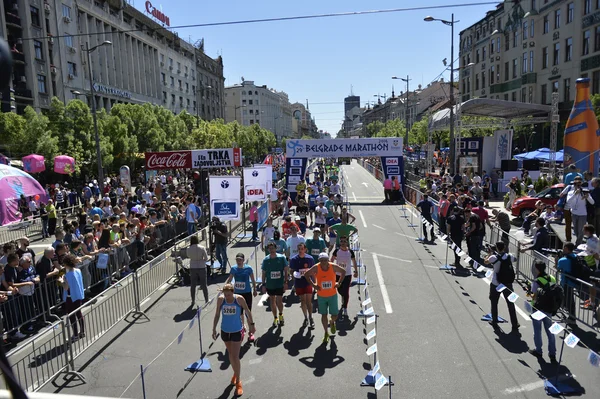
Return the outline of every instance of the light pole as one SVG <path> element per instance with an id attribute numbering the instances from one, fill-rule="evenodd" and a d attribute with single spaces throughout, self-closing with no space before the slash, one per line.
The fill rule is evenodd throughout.
<path id="1" fill-rule="evenodd" d="M 399 78 L 395 76 L 392 76 L 392 79 L 398 79 L 403 81 L 406 82 L 406 89 L 405 110 L 405 136 L 404 141 L 405 141 L 404 145 L 408 147 L 409 137 L 409 123 L 408 114 L 409 102 L 408 104 L 409 98 L 409 75 L 407 75 L 406 79 L 402 78 Z"/>
<path id="2" fill-rule="evenodd" d="M 239 106 L 234 106 L 235 121 L 236 120 L 237 122 L 237 110 L 240 108 L 246 107 L 246 105 L 241 105 Z M 242 123 L 241 123 L 242 125 L 244 124 Z"/>
<path id="3" fill-rule="evenodd" d="M 109 45 L 113 43 L 107 40 L 102 43 L 93 47 L 89 48 L 89 42 L 86 42 L 85 46 L 82 45 L 82 48 L 87 54 L 88 73 L 90 85 L 91 107 L 92 114 L 95 133 L 96 149 L 98 173 L 98 179 L 100 192 L 102 196 L 104 192 L 104 178 L 101 154 L 98 128 L 97 124 L 96 105 L 96 101 L 94 93 L 94 87 L 92 74 L 91 53 L 102 46 Z"/>
<path id="4" fill-rule="evenodd" d="M 454 71 L 454 24 L 460 21 L 454 21 L 454 13 L 452 13 L 450 21 L 435 18 L 428 16 L 423 20 L 427 22 L 438 21 L 451 27 L 451 46 L 450 69 L 450 131 L 449 135 L 450 147 L 450 165 L 452 169 L 451 172 L 456 171 L 456 164 L 457 160 L 456 153 L 456 148 L 454 138 L 454 79 L 453 75 Z"/>

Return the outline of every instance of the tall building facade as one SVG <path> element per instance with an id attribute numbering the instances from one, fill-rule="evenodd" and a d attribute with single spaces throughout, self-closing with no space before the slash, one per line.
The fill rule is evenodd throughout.
<path id="1" fill-rule="evenodd" d="M 297 129 L 297 138 L 301 138 L 303 136 L 311 136 L 313 123 L 312 116 L 310 111 L 304 104 L 296 102 L 291 105 L 292 109 L 292 118 L 296 121 Z"/>
<path id="2" fill-rule="evenodd" d="M 237 120 L 242 125 L 247 126 L 257 124 L 270 131 L 276 136 L 278 143 L 284 138 L 288 138 L 292 137 L 292 106 L 286 93 L 267 87 L 266 85 L 258 86 L 252 81 L 242 81 L 242 83 L 231 86 L 225 88 L 225 120 L 228 122 Z"/>
<path id="3" fill-rule="evenodd" d="M 460 85 L 463 101 L 473 98 L 490 98 L 530 103 L 550 104 L 553 91 L 559 93 L 559 108 L 563 116 L 571 107 L 575 97 L 575 80 L 581 77 L 591 77 L 591 94 L 600 93 L 600 0 L 531 0 L 526 1 L 506 1 L 487 13 L 485 17 L 460 33 L 459 57 L 460 61 Z"/>
<path id="4" fill-rule="evenodd" d="M 224 82 L 222 57 L 214 59 L 205 54 L 202 41 L 195 45 L 180 39 L 177 34 L 164 28 L 170 21 L 166 15 L 156 12 L 150 0 L 144 4 L 146 13 L 138 10 L 123 0 L 4 0 L 0 5 L 0 33 L 8 42 L 15 60 L 11 89 L 3 97 L 19 113 L 29 104 L 39 111 L 49 107 L 51 98 L 55 96 L 65 102 L 77 97 L 90 101 L 92 88 L 98 108 L 109 110 L 117 102 L 161 104 L 175 113 L 186 111 L 206 119 L 222 118 L 224 114 Z"/>

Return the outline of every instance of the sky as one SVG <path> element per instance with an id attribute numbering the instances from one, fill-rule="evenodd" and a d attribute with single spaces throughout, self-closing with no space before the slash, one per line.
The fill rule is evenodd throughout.
<path id="1" fill-rule="evenodd" d="M 439 22 L 426 22 L 422 19 L 429 15 L 441 19 L 451 19 L 451 12 L 455 15 L 455 50 L 455 61 L 458 56 L 459 32 L 484 17 L 486 12 L 495 8 L 493 4 L 459 7 L 455 5 L 490 2 L 486 0 L 372 0 L 368 1 L 310 0 L 298 1 L 260 0 L 252 2 L 237 0 L 205 1 L 193 0 L 174 0 L 162 2 L 153 0 L 152 4 L 170 18 L 171 27 L 194 24 L 360 11 L 435 6 L 448 6 L 452 7 L 389 13 L 206 27 L 176 29 L 180 37 L 194 42 L 204 37 L 206 53 L 213 58 L 222 54 L 224 64 L 225 86 L 241 83 L 241 78 L 287 93 L 291 103 L 307 101 L 318 128 L 335 135 L 341 127 L 343 116 L 343 99 L 351 93 L 361 96 L 361 105 L 365 106 L 368 101 L 377 101 L 379 95 L 391 96 L 392 84 L 397 95 L 405 90 L 405 82 L 390 79 L 393 76 L 410 76 L 411 90 L 421 83 L 424 87 L 445 71 L 442 59 L 450 59 L 451 28 Z M 144 10 L 145 0 L 129 0 L 137 9 Z M 447 70 L 442 76 L 448 81 L 450 74 Z"/>

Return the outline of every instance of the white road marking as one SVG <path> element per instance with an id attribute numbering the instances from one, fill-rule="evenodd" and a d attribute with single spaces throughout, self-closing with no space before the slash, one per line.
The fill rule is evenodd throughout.
<path id="1" fill-rule="evenodd" d="M 439 266 L 427 265 L 422 265 L 425 267 L 434 269 L 439 270 Z"/>
<path id="2" fill-rule="evenodd" d="M 369 183 L 363 182 L 362 183 L 367 189 L 369 185 L 367 184 Z"/>
<path id="3" fill-rule="evenodd" d="M 269 296 L 268 294 L 264 294 L 260 299 L 257 305 L 257 306 L 262 307 L 264 302 L 268 300 Z"/>
<path id="4" fill-rule="evenodd" d="M 147 298 L 140 303 L 140 307 L 141 307 L 146 303 L 151 300 L 150 296 L 149 298 Z"/>
<path id="5" fill-rule="evenodd" d="M 257 364 L 261 362 L 262 362 L 263 358 L 261 357 L 258 358 L 249 360 L 248 364 L 249 363 L 251 365 Z"/>
<path id="6" fill-rule="evenodd" d="M 411 260 L 407 260 L 395 257 L 385 255 L 377 253 L 375 253 L 375 255 L 383 257 L 389 259 L 396 260 L 408 263 L 412 263 L 412 261 Z"/>
<path id="7" fill-rule="evenodd" d="M 382 230 L 386 230 L 386 229 L 380 226 L 373 224 L 373 226 Z"/>
<path id="8" fill-rule="evenodd" d="M 346 181 L 349 187 L 352 188 L 352 185 L 348 179 L 346 177 Z"/>
<path id="9" fill-rule="evenodd" d="M 386 313 L 390 314 L 393 312 L 391 304 L 387 290 L 381 270 L 381 269 L 377 255 L 374 253 L 372 253 L 374 265 L 379 282 L 380 287 L 383 300 L 386 311 Z"/>
<path id="10" fill-rule="evenodd" d="M 352 195 L 355 202 L 357 202 L 357 198 L 354 192 L 352 192 Z"/>
<path id="11" fill-rule="evenodd" d="M 527 321 L 530 321 L 531 319 L 529 315 L 519 307 L 520 306 L 515 305 L 516 310 L 519 315 L 524 319 Z M 487 278 L 485 278 L 481 279 L 489 285 L 491 284 L 491 281 Z"/>
<path id="12" fill-rule="evenodd" d="M 244 380 L 244 385 L 246 385 L 250 384 L 255 381 L 255 377 L 254 376 L 250 376 L 249 378 Z"/>
<path id="13" fill-rule="evenodd" d="M 507 388 L 504 392 L 505 395 L 509 395 L 517 393 L 524 392 L 532 391 L 536 389 L 539 389 L 544 387 L 544 380 L 540 380 L 532 383 L 524 384 L 510 388 Z"/>
<path id="14" fill-rule="evenodd" d="M 367 225 L 363 215 L 362 210 L 359 210 L 359 214 L 362 221 L 363 227 L 366 228 L 367 228 Z"/>
<path id="15" fill-rule="evenodd" d="M 400 236 L 407 237 L 405 238 L 417 239 L 418 237 L 408 235 L 397 232 L 394 233 Z"/>

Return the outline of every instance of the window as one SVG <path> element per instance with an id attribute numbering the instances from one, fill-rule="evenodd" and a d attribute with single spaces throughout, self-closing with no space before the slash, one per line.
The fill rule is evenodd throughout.
<path id="1" fill-rule="evenodd" d="M 494 54 L 495 52 L 495 42 L 496 41 L 492 40 L 490 42 L 490 55 Z"/>
<path id="2" fill-rule="evenodd" d="M 558 92 L 559 90 L 559 83 L 558 81 L 554 81 L 553 83 L 552 81 L 552 90 L 553 94 L 554 92 Z"/>
<path id="3" fill-rule="evenodd" d="M 165 73 L 161 73 L 161 82 L 164 84 L 166 84 L 166 77 Z"/>
<path id="4" fill-rule="evenodd" d="M 533 72 L 534 62 L 534 51 L 532 50 L 530 51 L 529 68 L 529 72 Z"/>
<path id="5" fill-rule="evenodd" d="M 560 27 L 561 14 L 561 10 L 560 8 L 556 10 L 555 9 L 554 20 L 554 29 L 559 29 Z"/>
<path id="6" fill-rule="evenodd" d="M 591 12 L 591 0 L 584 0 L 584 15 L 590 14 Z"/>
<path id="7" fill-rule="evenodd" d="M 194 85 L 192 85 L 192 92 L 195 93 L 196 93 L 196 86 Z M 227 93 L 224 94 L 227 95 Z"/>
<path id="8" fill-rule="evenodd" d="M 501 47 L 501 41 L 500 37 L 497 37 L 496 40 L 496 49 L 497 53 L 500 53 Z"/>
<path id="9" fill-rule="evenodd" d="M 177 70 L 180 71 L 181 71 L 181 63 L 179 62 L 177 62 Z"/>
<path id="10" fill-rule="evenodd" d="M 171 104 L 175 104 L 175 98 L 176 98 L 174 94 L 171 94 Z"/>
<path id="11" fill-rule="evenodd" d="M 595 5 L 596 10 L 599 10 L 600 8 L 600 0 L 596 0 L 596 7 Z"/>
<path id="12" fill-rule="evenodd" d="M 570 78 L 566 78 L 565 80 L 564 78 L 564 102 L 569 102 L 571 101 L 571 97 L 570 90 L 571 89 Z"/>
<path id="13" fill-rule="evenodd" d="M 541 103 L 545 105 L 546 103 L 547 105 L 547 84 L 543 84 L 542 86 L 541 84 Z"/>
<path id="14" fill-rule="evenodd" d="M 507 32 L 504 39 L 505 41 L 505 51 L 509 51 L 510 47 L 510 37 L 508 32 Z"/>
<path id="15" fill-rule="evenodd" d="M 591 34 L 589 30 L 585 30 L 583 34 L 582 53 L 582 55 L 586 55 L 589 54 L 590 48 L 590 44 Z"/>
<path id="16" fill-rule="evenodd" d="M 171 87 L 174 87 L 175 86 L 175 82 L 174 77 L 171 76 L 170 79 L 170 83 Z"/>
<path id="17" fill-rule="evenodd" d="M 171 66 L 172 68 L 173 64 L 173 59 L 169 57 L 169 66 Z"/>
<path id="18" fill-rule="evenodd" d="M 536 0 L 531 0 L 531 9 L 533 10 L 537 10 L 536 4 Z"/>
<path id="19" fill-rule="evenodd" d="M 482 49 L 482 61 L 485 62 L 487 58 L 487 53 L 486 55 L 487 51 L 486 52 L 487 48 L 484 46 Z"/>
<path id="20" fill-rule="evenodd" d="M 38 74 L 37 76 L 38 88 L 38 92 L 41 94 L 47 94 L 46 80 L 46 76 L 44 75 Z"/>
<path id="21" fill-rule="evenodd" d="M 513 33 L 513 47 L 516 47 L 518 43 L 519 37 L 519 31 L 517 30 L 516 29 Z"/>
<path id="22" fill-rule="evenodd" d="M 185 66 L 185 72 L 187 75 L 188 71 L 188 66 Z"/>
<path id="23" fill-rule="evenodd" d="M 164 62 L 164 54 L 160 54 L 160 60 L 163 64 Z"/>
<path id="24" fill-rule="evenodd" d="M 543 19 L 543 34 L 545 34 L 549 32 L 549 15 L 545 15 Z"/>
<path id="25" fill-rule="evenodd" d="M 250 109 L 249 112 L 252 116 L 254 114 L 254 110 Z"/>
<path id="26" fill-rule="evenodd" d="M 523 75 L 527 73 L 527 67 L 528 55 L 526 51 L 523 55 L 522 64 L 522 73 Z"/>
<path id="27" fill-rule="evenodd" d="M 542 50 L 542 69 L 546 69 L 548 67 L 549 59 L 548 47 L 544 47 Z"/>
<path id="28" fill-rule="evenodd" d="M 533 18 L 530 22 L 530 35 L 529 33 L 530 38 L 534 38 L 534 21 Z"/>
<path id="29" fill-rule="evenodd" d="M 525 87 L 524 86 L 521 90 L 521 102 L 525 103 L 526 101 L 526 99 L 527 91 Z"/>
<path id="30" fill-rule="evenodd" d="M 528 35 L 528 24 L 526 20 L 524 23 L 523 21 L 523 40 L 526 40 Z"/>
<path id="31" fill-rule="evenodd" d="M 480 61 L 480 52 L 478 48 L 476 51 L 476 63 L 479 63 Z"/>
<path id="32" fill-rule="evenodd" d="M 71 62 L 67 62 L 67 68 L 68 74 L 70 74 L 74 76 L 77 76 L 77 67 L 75 63 Z"/>
<path id="33" fill-rule="evenodd" d="M 62 4 L 62 13 L 63 17 L 66 17 L 71 18 L 71 8 L 68 6 L 64 4 Z"/>
<path id="34" fill-rule="evenodd" d="M 506 93 L 504 95 L 504 100 L 507 101 L 509 100 L 509 95 L 510 94 Z"/>
<path id="35" fill-rule="evenodd" d="M 42 44 L 40 41 L 36 40 L 32 41 L 34 42 L 35 58 L 39 60 L 43 60 L 44 59 L 43 54 Z"/>
<path id="36" fill-rule="evenodd" d="M 249 105 L 253 105 L 253 101 L 251 98 L 249 101 Z"/>
<path id="37" fill-rule="evenodd" d="M 517 101 L 517 94 L 515 90 L 513 93 L 512 91 L 512 101 L 515 102 Z"/>
<path id="38" fill-rule="evenodd" d="M 592 94 L 596 94 L 599 93 L 600 89 L 600 71 L 594 71 L 592 75 Z"/>
<path id="39" fill-rule="evenodd" d="M 483 71 L 481 72 L 482 84 L 482 89 L 485 89 L 486 87 L 486 75 L 485 71 Z"/>
<path id="40" fill-rule="evenodd" d="M 573 22 L 574 16 L 574 3 L 572 2 L 568 4 L 567 9 L 567 19 L 566 23 L 568 24 L 572 22 Z"/>
<path id="41" fill-rule="evenodd" d="M 509 66 L 509 62 L 505 62 L 505 74 L 504 78 L 505 82 L 509 80 L 510 72 Z"/>
<path id="42" fill-rule="evenodd" d="M 518 59 L 513 59 L 513 71 L 512 76 L 513 78 L 517 78 L 518 74 Z"/>
<path id="43" fill-rule="evenodd" d="M 595 34 L 594 51 L 599 51 L 600 49 L 600 26 L 596 26 L 594 33 Z"/>
<path id="44" fill-rule="evenodd" d="M 39 10 L 38 8 L 34 6 L 30 6 L 30 13 L 32 25 L 39 26 L 37 27 L 41 26 L 40 19 Z M 38 75 L 38 77 L 41 76 L 43 75 Z M 45 81 L 45 76 L 44 78 L 44 83 Z"/>
<path id="45" fill-rule="evenodd" d="M 68 35 L 64 37 L 65 45 L 68 47 L 73 47 L 73 37 L 69 35 Z"/>
<path id="46" fill-rule="evenodd" d="M 553 59 L 553 65 L 557 65 L 559 64 L 560 50 L 560 45 L 558 42 L 554 44 Z"/>
<path id="47" fill-rule="evenodd" d="M 167 92 L 164 91 L 162 92 L 163 96 L 163 102 L 165 102 L 166 104 L 167 100 Z"/>
<path id="48" fill-rule="evenodd" d="M 186 92 L 189 92 L 189 83 L 186 82 L 185 84 L 186 90 Z"/>
<path id="49" fill-rule="evenodd" d="M 197 106 L 195 99 L 193 102 L 193 109 L 196 110 Z"/>
<path id="50" fill-rule="evenodd" d="M 490 69 L 490 85 L 493 85 L 495 81 L 495 67 L 493 64 Z"/>
<path id="51" fill-rule="evenodd" d="M 190 99 L 187 99 L 187 108 L 191 107 L 190 106 Z"/>
<path id="52" fill-rule="evenodd" d="M 572 38 L 567 38 L 565 41 L 566 45 L 565 50 L 565 62 L 567 62 L 572 60 L 573 40 Z"/>

